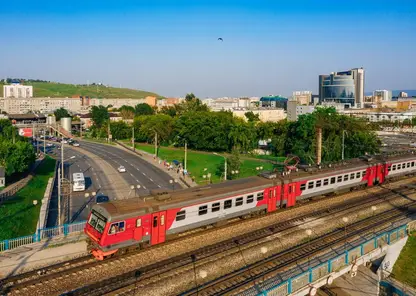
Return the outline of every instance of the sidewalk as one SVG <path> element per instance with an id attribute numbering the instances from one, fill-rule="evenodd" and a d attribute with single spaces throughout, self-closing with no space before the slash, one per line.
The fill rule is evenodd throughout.
<path id="1" fill-rule="evenodd" d="M 76 235 L 70 235 L 66 237 L 61 237 L 24 246 L 0 253 L 0 279 L 5 277 L 40 268 L 79 257 L 84 256 L 88 254 L 87 250 L 86 237 L 84 234 L 78 234 Z"/>
<path id="2" fill-rule="evenodd" d="M 116 147 L 117 147 L 124 150 L 136 155 L 149 163 L 154 166 L 158 168 L 169 175 L 174 179 L 178 180 L 178 183 L 184 188 L 195 187 L 199 185 L 195 182 L 193 182 L 191 178 L 187 175 L 183 176 L 181 173 L 177 173 L 175 169 L 171 170 L 168 170 L 168 167 L 164 167 L 163 163 L 163 159 L 158 158 L 154 158 L 154 155 L 141 150 L 138 153 L 137 148 L 135 152 L 129 147 L 125 145 L 121 145 L 120 143 L 116 142 Z"/>

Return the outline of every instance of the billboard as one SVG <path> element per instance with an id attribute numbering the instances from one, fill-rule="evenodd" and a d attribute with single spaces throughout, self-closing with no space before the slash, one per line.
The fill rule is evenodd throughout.
<path id="1" fill-rule="evenodd" d="M 33 136 L 32 129 L 33 128 L 19 128 L 19 135 L 25 137 L 31 137 Z"/>

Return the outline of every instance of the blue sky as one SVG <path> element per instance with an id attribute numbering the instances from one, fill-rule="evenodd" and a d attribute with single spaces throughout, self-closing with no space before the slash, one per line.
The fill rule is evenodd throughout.
<path id="1" fill-rule="evenodd" d="M 23 0 L 15 2 L 9 1 L 1 4 L 0 23 L 3 30 L 0 45 L 0 77 L 13 77 L 36 78 L 71 83 L 102 82 L 110 85 L 151 90 L 166 96 L 181 96 L 190 91 L 202 98 L 221 96 L 258 96 L 272 94 L 290 95 L 294 90 L 311 90 L 317 93 L 318 85 L 318 75 L 358 67 L 366 68 L 366 91 L 377 89 L 416 89 L 416 2 L 395 0 L 304 1 L 300 0 L 284 1 L 245 0 L 209 1 L 202 0 L 184 1 L 165 0 L 107 1 L 44 1 Z M 225 42 L 216 41 L 221 36 Z"/>

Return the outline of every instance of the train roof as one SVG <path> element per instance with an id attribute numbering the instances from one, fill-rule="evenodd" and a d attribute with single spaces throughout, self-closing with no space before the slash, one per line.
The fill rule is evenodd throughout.
<path id="1" fill-rule="evenodd" d="M 262 190 L 266 185 L 270 186 L 274 184 L 281 184 L 280 180 L 274 180 L 261 177 L 256 176 L 247 178 L 234 180 L 220 183 L 188 188 L 175 191 L 161 189 L 153 191 L 151 195 L 138 198 L 134 198 L 114 201 L 97 205 L 94 205 L 93 209 L 100 213 L 111 220 L 118 220 L 146 214 L 154 211 L 165 210 L 174 207 L 180 207 L 198 202 L 202 202 L 205 200 L 219 199 L 227 196 L 253 192 Z"/>
<path id="2" fill-rule="evenodd" d="M 268 186 L 277 185 L 313 178 L 313 179 L 345 173 L 364 169 L 377 163 L 394 162 L 416 160 L 416 156 L 412 153 L 405 154 L 384 155 L 370 156 L 349 160 L 342 163 L 332 163 L 331 165 L 313 166 L 300 166 L 296 172 L 292 170 L 289 174 L 275 173 L 264 173 L 259 176 L 250 177 L 242 179 L 233 180 L 221 183 L 188 188 L 175 191 L 165 189 L 153 190 L 149 196 L 114 201 L 93 206 L 93 209 L 102 214 L 110 220 L 119 220 L 144 215 L 151 212 L 186 206 L 196 203 L 223 198 L 228 196 L 232 196 L 259 191 Z"/>

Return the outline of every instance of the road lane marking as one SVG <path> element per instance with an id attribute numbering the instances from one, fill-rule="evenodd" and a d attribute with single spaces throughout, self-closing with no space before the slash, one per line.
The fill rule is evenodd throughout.
<path id="1" fill-rule="evenodd" d="M 150 181 L 153 182 L 154 182 L 153 179 L 149 178 Z"/>
<path id="2" fill-rule="evenodd" d="M 141 173 L 145 176 L 147 175 L 143 172 Z"/>
<path id="3" fill-rule="evenodd" d="M 144 185 L 143 188 L 147 190 L 147 189 Z"/>
<path id="4" fill-rule="evenodd" d="M 162 187 L 160 185 L 156 185 L 160 188 Z"/>

